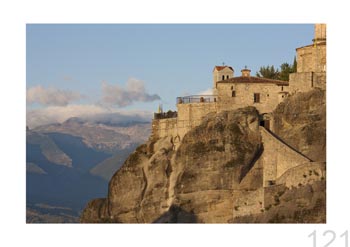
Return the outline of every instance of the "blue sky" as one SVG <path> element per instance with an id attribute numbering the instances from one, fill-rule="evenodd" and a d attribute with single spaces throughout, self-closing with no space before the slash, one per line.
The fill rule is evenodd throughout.
<path id="1" fill-rule="evenodd" d="M 195 94 L 212 87 L 212 70 L 215 65 L 227 64 L 234 67 L 236 76 L 240 75 L 240 71 L 245 65 L 251 69 L 253 74 L 263 65 L 273 65 L 277 67 L 284 62 L 292 63 L 295 53 L 295 48 L 312 43 L 313 33 L 313 24 L 307 24 L 256 24 L 228 24 L 194 25 L 160 24 L 156 25 L 144 24 L 135 25 L 129 24 L 111 24 L 107 25 L 97 24 L 88 25 L 68 24 L 57 25 L 28 24 L 26 30 L 26 38 L 27 90 L 41 86 L 41 90 L 33 90 L 33 94 L 44 91 L 51 87 L 51 92 L 45 101 L 38 97 L 34 97 L 29 104 L 27 95 L 27 112 L 54 106 L 56 102 L 48 102 L 56 91 L 73 94 L 79 94 L 79 97 L 70 97 L 66 103 L 60 102 L 59 108 L 75 105 L 100 105 L 104 96 L 103 85 L 108 86 L 106 90 L 111 87 L 126 92 L 127 82 L 133 80 L 142 86 L 140 100 L 147 98 L 148 102 L 134 101 L 122 106 L 117 99 L 109 101 L 108 108 L 117 111 L 156 111 L 159 103 L 163 104 L 163 109 L 175 109 L 175 97 L 187 94 Z M 157 100 L 157 94 L 162 100 Z"/>

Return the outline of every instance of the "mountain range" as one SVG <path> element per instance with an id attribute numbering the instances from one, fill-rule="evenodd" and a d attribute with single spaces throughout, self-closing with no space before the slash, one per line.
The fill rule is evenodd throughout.
<path id="1" fill-rule="evenodd" d="M 30 130 L 27 126 L 26 137 L 26 171 L 27 177 L 26 181 L 27 191 L 27 222 L 78 222 L 78 216 L 86 203 L 93 198 L 103 196 L 107 191 L 109 180 L 122 164 L 127 157 L 138 145 L 146 140 L 150 133 L 150 123 L 138 122 L 128 122 L 115 124 L 99 122 L 95 123 L 79 118 L 71 118 L 64 122 L 40 126 Z"/>

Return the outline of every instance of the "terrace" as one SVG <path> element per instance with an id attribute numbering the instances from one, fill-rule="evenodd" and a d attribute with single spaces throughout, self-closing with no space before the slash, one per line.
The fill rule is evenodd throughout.
<path id="1" fill-rule="evenodd" d="M 217 98 L 217 95 L 190 95 L 192 96 L 177 97 L 177 101 L 176 99 L 177 104 L 181 104 L 198 103 L 207 103 L 216 102 Z"/>

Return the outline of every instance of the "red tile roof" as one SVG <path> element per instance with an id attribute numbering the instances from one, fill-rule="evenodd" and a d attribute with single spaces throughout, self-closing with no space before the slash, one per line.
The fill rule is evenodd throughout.
<path id="1" fill-rule="evenodd" d="M 222 70 L 226 68 L 228 68 L 232 70 L 233 71 L 234 71 L 232 67 L 228 66 L 216 66 L 215 65 L 214 70 L 216 69 L 218 71 Z"/>
<path id="2" fill-rule="evenodd" d="M 216 83 L 266 83 L 279 85 L 283 86 L 288 86 L 289 84 L 289 82 L 280 80 L 277 80 L 259 77 L 249 76 L 239 76 L 241 77 L 236 77 L 230 78 L 226 80 L 219 81 Z"/>

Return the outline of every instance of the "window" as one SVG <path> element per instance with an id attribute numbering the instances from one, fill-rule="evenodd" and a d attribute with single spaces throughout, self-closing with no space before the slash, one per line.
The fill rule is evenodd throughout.
<path id="1" fill-rule="evenodd" d="M 226 78 L 229 79 L 229 75 L 228 74 Z"/>
<path id="2" fill-rule="evenodd" d="M 283 91 L 283 85 L 281 88 L 281 91 Z"/>
<path id="3" fill-rule="evenodd" d="M 254 93 L 254 103 L 259 103 L 260 101 L 260 94 L 258 93 Z"/>
<path id="4" fill-rule="evenodd" d="M 222 79 L 223 80 L 225 80 L 225 76 L 223 74 Z"/>
<path id="5" fill-rule="evenodd" d="M 236 97 L 236 92 L 234 91 L 232 91 L 232 97 Z"/>
<path id="6" fill-rule="evenodd" d="M 233 90 L 233 86 L 231 86 L 231 90 Z"/>

